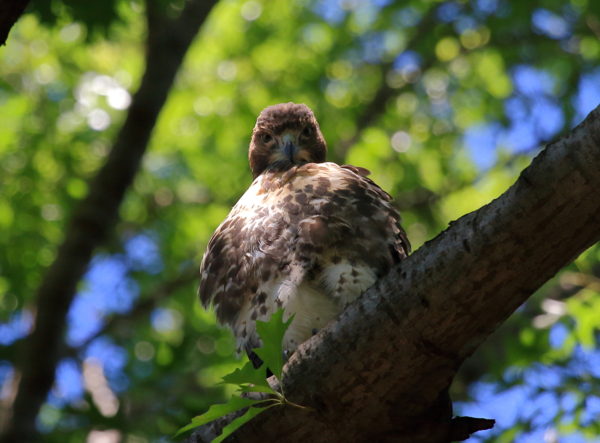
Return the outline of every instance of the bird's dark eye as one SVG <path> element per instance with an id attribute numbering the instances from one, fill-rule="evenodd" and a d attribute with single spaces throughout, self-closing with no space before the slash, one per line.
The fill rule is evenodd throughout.
<path id="1" fill-rule="evenodd" d="M 266 144 L 267 144 L 272 141 L 273 137 L 269 134 L 267 133 L 263 133 L 261 136 L 261 141 Z"/>
<path id="2" fill-rule="evenodd" d="M 301 134 L 304 137 L 309 137 L 312 135 L 313 131 L 311 126 L 306 126 L 303 130 Z"/>

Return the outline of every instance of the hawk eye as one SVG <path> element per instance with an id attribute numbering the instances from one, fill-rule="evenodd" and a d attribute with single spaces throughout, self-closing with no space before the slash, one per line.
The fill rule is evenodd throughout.
<path id="1" fill-rule="evenodd" d="M 273 138 L 270 134 L 266 133 L 263 133 L 261 136 L 261 141 L 266 144 L 267 144 L 273 140 Z"/>
<path id="2" fill-rule="evenodd" d="M 303 130 L 301 134 L 304 137 L 309 137 L 312 135 L 313 131 L 311 126 L 306 126 Z"/>

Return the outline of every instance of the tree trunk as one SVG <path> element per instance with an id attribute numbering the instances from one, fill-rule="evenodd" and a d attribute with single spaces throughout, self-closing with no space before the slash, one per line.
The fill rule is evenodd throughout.
<path id="1" fill-rule="evenodd" d="M 27 442 L 36 438 L 35 422 L 39 409 L 45 400 L 54 380 L 55 370 L 64 345 L 63 336 L 67 313 L 76 292 L 76 286 L 86 270 L 95 248 L 102 244 L 116 221 L 121 202 L 138 169 L 158 116 L 189 46 L 216 1 L 188 0 L 179 17 L 169 21 L 151 2 L 147 2 L 148 30 L 146 68 L 139 88 L 133 98 L 127 117 L 105 164 L 91 182 L 88 195 L 76 205 L 63 241 L 54 262 L 46 272 L 36 295 L 36 317 L 33 331 L 24 342 L 17 370 L 20 380 L 12 409 L 12 417 L 0 440 L 4 442 Z"/>

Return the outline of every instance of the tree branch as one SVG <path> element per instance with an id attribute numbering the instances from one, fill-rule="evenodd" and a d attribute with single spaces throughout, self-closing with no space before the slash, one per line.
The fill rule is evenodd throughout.
<path id="1" fill-rule="evenodd" d="M 93 341 L 102 336 L 107 334 L 116 329 L 127 325 L 131 326 L 131 323 L 137 319 L 145 317 L 158 306 L 160 301 L 167 298 L 180 288 L 193 282 L 198 280 L 198 267 L 192 265 L 181 270 L 181 274 L 170 280 L 163 281 L 156 286 L 151 293 L 141 297 L 129 311 L 125 313 L 116 313 L 107 318 L 103 326 L 83 342 L 74 347 L 69 348 L 65 354 L 71 356 L 77 355 L 81 351 L 87 348 Z"/>
<path id="2" fill-rule="evenodd" d="M 350 149 L 360 138 L 364 130 L 376 121 L 386 110 L 388 103 L 406 89 L 413 86 L 412 84 L 406 84 L 403 86 L 395 88 L 389 85 L 387 80 L 388 76 L 396 70 L 395 65 L 395 60 L 382 63 L 382 78 L 381 83 L 369 102 L 363 106 L 356 120 L 356 128 L 352 134 L 336 143 L 335 149 L 335 153 L 340 159 L 344 159 Z M 425 13 L 414 30 L 412 36 L 406 45 L 406 50 L 410 49 L 414 50 L 427 34 L 432 32 L 432 28 L 435 24 L 435 16 L 438 10 L 438 6 L 431 6 Z M 420 72 L 424 72 L 433 66 L 435 58 L 433 57 L 425 59 L 420 67 Z"/>
<path id="3" fill-rule="evenodd" d="M 446 392 L 461 363 L 536 290 L 559 270 L 600 239 L 600 110 L 599 106 L 570 134 L 547 146 L 521 174 L 517 182 L 496 200 L 452 223 L 450 227 L 395 268 L 342 313 L 338 319 L 298 349 L 285 366 L 283 386 L 290 401 L 317 409 L 317 414 L 291 408 L 271 408 L 233 434 L 239 442 L 278 441 L 299 442 L 358 441 L 441 442 L 492 424 L 478 419 L 453 419 Z M 203 429 L 189 440 L 201 442 Z"/>
<path id="4" fill-rule="evenodd" d="M 2 436 L 2 442 L 24 442 L 34 440 L 36 431 L 35 420 L 40 407 L 45 400 L 52 383 L 62 344 L 67 312 L 76 291 L 77 284 L 86 270 L 94 250 L 104 241 L 117 219 L 119 206 L 138 169 L 157 118 L 188 48 L 216 1 L 189 0 L 178 18 L 168 21 L 152 8 L 148 7 L 148 38 L 146 70 L 125 121 L 106 162 L 91 183 L 88 195 L 75 206 L 63 243 L 58 250 L 56 259 L 47 271 L 36 294 L 36 319 L 33 332 L 24 342 L 22 355 L 18 367 L 22 376 L 12 410 L 12 420 Z"/>
<path id="5" fill-rule="evenodd" d="M 6 1 L 0 2 L 0 46 L 5 45 L 10 31 L 13 26 L 23 13 L 29 2 L 29 0 L 10 0 Z"/>

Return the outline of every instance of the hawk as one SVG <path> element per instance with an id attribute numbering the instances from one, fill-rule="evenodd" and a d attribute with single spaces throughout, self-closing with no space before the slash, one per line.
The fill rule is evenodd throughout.
<path id="1" fill-rule="evenodd" d="M 237 340 L 237 353 L 245 349 L 252 358 L 251 349 L 260 345 L 255 329 L 255 320 L 267 320 L 273 312 L 282 307 L 286 318 L 295 313 L 294 319 L 284 338 L 284 349 L 289 355 L 304 341 L 337 316 L 343 309 L 409 253 L 410 245 L 405 233 L 399 224 L 400 216 L 392 205 L 390 196 L 366 176 L 370 173 L 365 168 L 326 162 L 326 144 L 313 112 L 304 104 L 285 103 L 268 107 L 261 112 L 254 127 L 249 149 L 249 162 L 254 180 L 210 239 L 200 267 L 201 279 L 199 293 L 203 307 L 214 305 L 219 322 L 230 326 Z"/>

